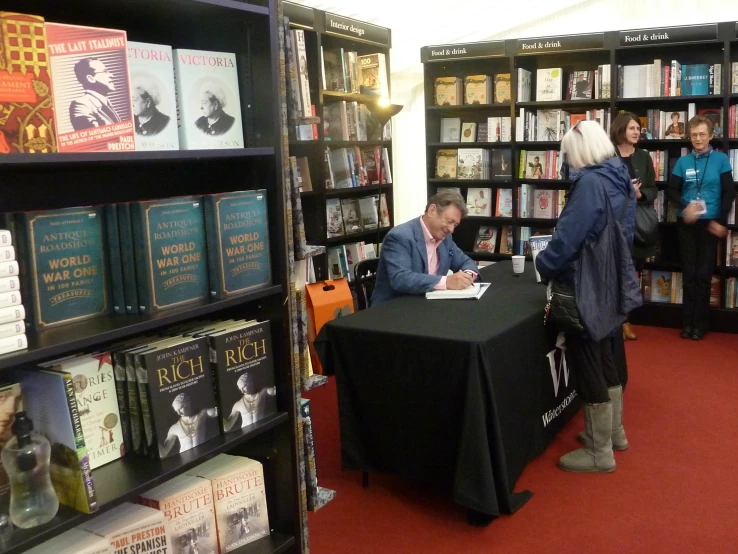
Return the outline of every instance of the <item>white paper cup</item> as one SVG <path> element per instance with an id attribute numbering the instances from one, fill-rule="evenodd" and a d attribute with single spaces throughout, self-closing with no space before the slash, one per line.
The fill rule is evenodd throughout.
<path id="1" fill-rule="evenodd" d="M 514 255 L 512 257 L 513 271 L 516 276 L 521 274 L 524 272 L 525 260 L 525 256 L 521 255 Z"/>

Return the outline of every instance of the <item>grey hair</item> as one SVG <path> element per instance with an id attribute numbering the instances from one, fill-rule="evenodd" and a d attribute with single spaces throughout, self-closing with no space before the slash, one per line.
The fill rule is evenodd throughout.
<path id="1" fill-rule="evenodd" d="M 606 132 L 596 121 L 586 120 L 580 122 L 565 134 L 561 144 L 561 151 L 570 167 L 577 169 L 598 164 L 616 155 L 614 147 Z"/>
<path id="2" fill-rule="evenodd" d="M 431 205 L 435 205 L 440 213 L 442 212 L 451 205 L 457 206 L 463 217 L 466 217 L 468 213 L 468 209 L 465 201 L 461 195 L 457 192 L 452 190 L 441 190 L 430 198 L 426 206 L 426 214 Z"/>

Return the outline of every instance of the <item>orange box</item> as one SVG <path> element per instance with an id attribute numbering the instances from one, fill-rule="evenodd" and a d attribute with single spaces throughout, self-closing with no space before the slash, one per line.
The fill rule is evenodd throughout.
<path id="1" fill-rule="evenodd" d="M 335 279 L 306 285 L 307 294 L 306 299 L 309 318 L 309 342 L 312 364 L 314 373 L 322 374 L 323 370 L 313 346 L 313 342 L 324 324 L 336 318 L 352 314 L 354 310 L 353 299 L 349 286 L 345 278 Z"/>

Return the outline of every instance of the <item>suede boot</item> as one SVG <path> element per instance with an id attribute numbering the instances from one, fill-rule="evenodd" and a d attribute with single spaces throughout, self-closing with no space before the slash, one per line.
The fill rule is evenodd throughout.
<path id="1" fill-rule="evenodd" d="M 621 386 L 608 388 L 608 394 L 613 406 L 612 437 L 613 449 L 619 451 L 623 451 L 627 449 L 629 445 L 624 430 L 622 423 L 623 403 L 623 392 Z M 577 437 L 580 443 L 585 444 L 586 436 L 583 430 Z"/>
<path id="2" fill-rule="evenodd" d="M 584 447 L 569 453 L 561 457 L 558 463 L 558 467 L 563 470 L 573 472 L 601 472 L 605 473 L 615 471 L 616 465 L 612 448 L 612 427 L 613 409 L 612 402 L 597 404 L 584 404 L 584 413 L 586 442 Z"/>

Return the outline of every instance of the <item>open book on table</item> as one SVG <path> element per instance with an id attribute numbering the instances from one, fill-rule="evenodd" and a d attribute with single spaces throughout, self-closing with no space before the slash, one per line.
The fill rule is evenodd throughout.
<path id="1" fill-rule="evenodd" d="M 489 287 L 490 283 L 473 283 L 472 285 L 460 290 L 443 290 L 427 292 L 425 297 L 428 299 L 479 299 Z"/>

